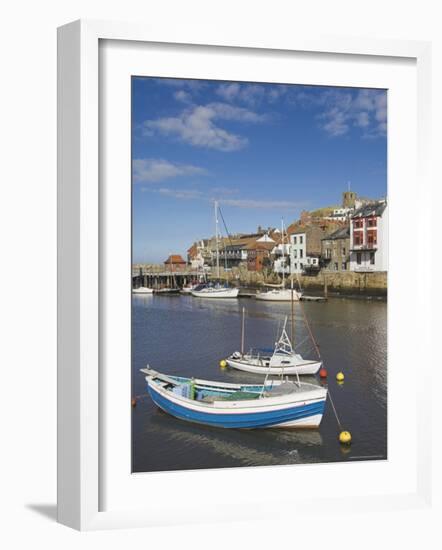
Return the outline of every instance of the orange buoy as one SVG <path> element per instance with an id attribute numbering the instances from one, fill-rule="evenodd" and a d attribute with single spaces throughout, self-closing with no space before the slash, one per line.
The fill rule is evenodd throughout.
<path id="1" fill-rule="evenodd" d="M 325 368 L 321 368 L 319 372 L 320 379 L 321 378 L 326 378 L 328 374 L 326 369 Z"/>
<path id="2" fill-rule="evenodd" d="M 136 397 L 135 399 L 134 397 L 131 401 L 131 403 L 132 407 L 136 407 L 137 403 Z"/>

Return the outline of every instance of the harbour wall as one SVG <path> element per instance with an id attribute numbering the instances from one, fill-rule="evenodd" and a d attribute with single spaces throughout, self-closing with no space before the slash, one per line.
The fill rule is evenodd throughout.
<path id="1" fill-rule="evenodd" d="M 315 275 L 300 275 L 295 280 L 295 289 L 299 286 L 306 291 L 316 294 L 320 294 L 381 296 L 387 296 L 387 282 L 388 276 L 387 272 L 344 272 L 322 271 Z M 282 280 L 274 274 L 266 277 L 264 273 L 256 272 L 249 272 L 235 273 L 233 270 L 222 273 L 221 277 L 228 280 L 233 284 L 250 288 L 261 288 L 265 283 L 278 284 Z"/>

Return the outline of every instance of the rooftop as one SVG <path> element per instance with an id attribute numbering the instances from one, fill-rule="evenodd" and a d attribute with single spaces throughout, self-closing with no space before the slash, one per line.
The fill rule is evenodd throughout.
<path id="1" fill-rule="evenodd" d="M 177 254 L 175 255 L 171 254 L 164 263 L 167 264 L 186 264 L 186 262 L 182 257 L 182 256 Z"/>
<path id="2" fill-rule="evenodd" d="M 365 205 L 360 208 L 353 214 L 352 219 L 359 218 L 374 216 L 381 216 L 385 209 L 387 205 L 386 201 L 385 200 L 379 201 Z"/>
<path id="3" fill-rule="evenodd" d="M 350 236 L 350 227 L 348 226 L 344 226 L 346 227 L 340 228 L 329 235 L 322 238 L 322 240 L 333 240 L 349 238 Z"/>

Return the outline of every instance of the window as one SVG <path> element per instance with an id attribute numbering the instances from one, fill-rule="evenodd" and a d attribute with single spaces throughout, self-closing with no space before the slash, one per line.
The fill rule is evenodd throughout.
<path id="1" fill-rule="evenodd" d="M 368 224 L 367 222 L 368 227 L 376 227 L 377 225 L 377 219 L 375 218 L 371 218 L 369 219 L 368 220 Z"/>
<path id="2" fill-rule="evenodd" d="M 296 244 L 297 242 L 297 238 L 295 235 L 293 238 L 293 243 Z"/>
<path id="3" fill-rule="evenodd" d="M 335 261 L 334 266 L 335 271 L 338 271 L 338 263 L 336 262 Z"/>
<path id="4" fill-rule="evenodd" d="M 331 257 L 331 249 L 329 248 L 327 248 L 325 252 L 325 255 L 327 259 L 330 259 Z"/>
<path id="5" fill-rule="evenodd" d="M 343 271 L 347 270 L 347 262 L 343 261 L 345 262 L 342 262 L 342 269 Z"/>
<path id="6" fill-rule="evenodd" d="M 294 263 L 294 267 L 296 271 L 297 269 L 297 263 Z"/>
<path id="7" fill-rule="evenodd" d="M 375 254 L 376 253 L 372 252 L 370 254 L 370 264 L 373 265 L 375 264 Z"/>
<path id="8" fill-rule="evenodd" d="M 354 245 L 358 246 L 363 244 L 363 236 L 361 233 L 357 232 L 358 233 L 354 233 Z"/>
<path id="9" fill-rule="evenodd" d="M 293 256 L 295 258 L 297 258 L 297 249 L 294 249 Z"/>
<path id="10" fill-rule="evenodd" d="M 298 251 L 300 252 L 300 256 L 298 257 L 303 258 L 303 250 L 301 249 Z"/>
<path id="11" fill-rule="evenodd" d="M 303 264 L 301 261 L 300 266 L 301 271 L 303 268 Z"/>
<path id="12" fill-rule="evenodd" d="M 345 256 L 346 254 L 346 249 L 344 246 L 342 249 L 342 255 Z"/>
<path id="13" fill-rule="evenodd" d="M 302 244 L 303 244 L 303 236 L 300 236 L 299 239 L 299 243 Z"/>
<path id="14" fill-rule="evenodd" d="M 358 265 L 362 264 L 361 263 L 362 254 L 359 251 L 356 255 L 356 260 Z"/>
<path id="15" fill-rule="evenodd" d="M 376 230 L 369 230 L 367 234 L 367 241 L 370 246 L 375 246 L 377 243 L 377 234 Z"/>

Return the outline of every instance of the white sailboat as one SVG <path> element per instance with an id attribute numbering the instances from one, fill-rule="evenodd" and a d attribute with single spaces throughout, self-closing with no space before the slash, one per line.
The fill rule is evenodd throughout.
<path id="1" fill-rule="evenodd" d="M 217 278 L 218 282 L 205 284 L 199 286 L 192 290 L 191 291 L 192 296 L 203 298 L 236 298 L 239 293 L 239 289 L 230 287 L 226 284 L 219 283 L 220 276 L 219 253 L 219 242 L 218 219 L 218 202 L 215 200 L 215 225 L 216 231 L 215 235 L 216 247 L 216 260 Z"/>
<path id="2" fill-rule="evenodd" d="M 285 255 L 284 232 L 284 225 L 282 220 L 282 232 L 281 234 L 282 238 L 281 242 L 282 246 L 282 283 L 279 285 L 266 284 L 265 286 L 269 287 L 269 290 L 257 292 L 255 297 L 257 300 L 270 301 L 282 301 L 286 302 L 292 300 L 299 301 L 303 293 L 293 289 L 293 279 L 291 279 L 291 288 L 289 289 L 285 288 Z"/>
<path id="3" fill-rule="evenodd" d="M 152 288 L 144 287 L 140 287 L 136 288 L 133 288 L 132 292 L 134 293 L 132 294 L 151 294 L 153 293 L 153 289 Z"/>
<path id="4" fill-rule="evenodd" d="M 252 373 L 266 375 L 314 375 L 319 371 L 322 365 L 322 360 L 311 360 L 305 359 L 295 351 L 286 330 L 287 320 L 286 316 L 283 326 L 281 334 L 273 349 L 271 348 L 252 349 L 244 354 L 244 308 L 243 311 L 241 341 L 241 352 L 236 351 L 225 360 L 230 367 L 240 370 Z M 294 322 L 292 313 L 292 323 Z"/>

